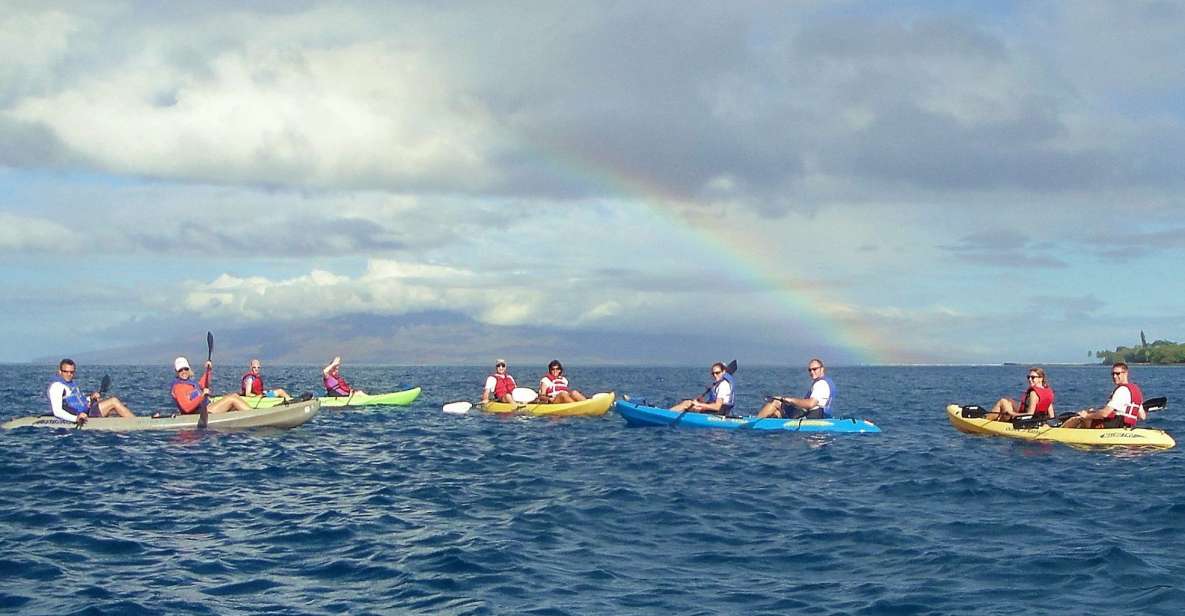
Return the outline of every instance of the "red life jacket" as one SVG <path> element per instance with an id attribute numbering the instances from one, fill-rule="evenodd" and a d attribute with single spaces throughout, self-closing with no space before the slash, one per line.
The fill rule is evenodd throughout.
<path id="1" fill-rule="evenodd" d="M 495 378 L 494 396 L 500 401 L 504 395 L 509 395 L 517 386 L 512 376 L 508 374 L 500 375 L 496 373 L 490 375 Z"/>
<path id="2" fill-rule="evenodd" d="M 352 388 L 348 382 L 338 374 L 331 373 L 323 375 L 323 382 L 328 396 L 335 397 L 341 397 L 350 396 L 352 392 Z"/>
<path id="3" fill-rule="evenodd" d="M 1021 408 L 1017 411 L 1024 414 L 1027 410 L 1027 401 L 1029 392 L 1033 392 L 1037 394 L 1038 399 L 1034 411 L 1035 415 L 1045 414 L 1052 418 L 1052 413 L 1051 409 L 1054 402 L 1054 393 L 1051 388 L 1045 387 L 1031 386 L 1022 393 L 1020 400 Z"/>
<path id="4" fill-rule="evenodd" d="M 253 373 L 249 371 L 241 378 L 241 389 L 240 393 L 243 395 L 263 396 L 264 388 L 262 376 Z M 247 384 L 248 378 L 252 379 L 250 391 L 247 390 Z"/>
<path id="5" fill-rule="evenodd" d="M 1127 387 L 1131 396 L 1131 403 L 1126 405 L 1124 409 L 1120 409 L 1117 414 L 1123 418 L 1126 427 L 1134 427 L 1138 422 L 1140 413 L 1142 409 L 1143 397 L 1142 392 L 1136 383 L 1130 383 L 1118 385 L 1113 392 L 1117 391 L 1119 387 Z M 1111 413 L 1113 417 L 1117 413 Z"/>
<path id="6" fill-rule="evenodd" d="M 554 396 L 560 392 L 569 390 L 567 378 L 561 375 L 552 379 L 549 375 L 540 380 L 548 383 L 543 393 L 547 396 Z"/>

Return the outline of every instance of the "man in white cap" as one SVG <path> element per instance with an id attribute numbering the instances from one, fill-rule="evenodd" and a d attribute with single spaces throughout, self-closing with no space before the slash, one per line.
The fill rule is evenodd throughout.
<path id="1" fill-rule="evenodd" d="M 517 386 L 513 377 L 507 373 L 507 361 L 500 358 L 496 360 L 494 372 L 487 378 L 483 389 L 481 403 L 486 403 L 490 401 L 513 403 L 512 392 Z"/>
<path id="2" fill-rule="evenodd" d="M 194 381 L 189 363 L 185 357 L 177 357 L 174 362 L 176 377 L 171 388 L 171 396 L 181 415 L 198 413 L 205 404 L 209 414 L 221 413 L 233 410 L 238 411 L 251 409 L 250 405 L 237 394 L 233 393 L 221 397 L 215 402 L 209 402 L 210 393 L 209 386 L 212 368 L 212 362 L 206 361 L 203 375 L 199 381 Z"/>

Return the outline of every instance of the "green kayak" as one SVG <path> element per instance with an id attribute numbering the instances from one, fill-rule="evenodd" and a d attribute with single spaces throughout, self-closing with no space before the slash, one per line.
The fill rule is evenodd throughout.
<path id="1" fill-rule="evenodd" d="M 208 414 L 207 430 L 237 430 L 255 428 L 289 428 L 301 425 L 317 415 L 322 406 L 317 399 L 303 401 L 295 400 L 287 404 L 265 408 L 214 414 Z M 162 430 L 195 430 L 200 416 L 196 413 L 156 418 L 144 416 L 132 418 L 108 417 L 90 419 L 78 429 L 84 430 L 121 431 Z M 48 416 L 33 416 L 14 419 L 3 424 L 0 428 L 11 429 L 28 427 L 66 429 L 75 429 L 75 423 Z"/>
<path id="2" fill-rule="evenodd" d="M 416 387 L 407 390 L 377 394 L 357 394 L 347 397 L 319 397 L 322 407 L 369 406 L 408 406 L 421 395 L 421 387 Z M 272 397 L 245 396 L 244 400 L 254 408 L 268 408 L 280 405 L 283 399 Z"/>

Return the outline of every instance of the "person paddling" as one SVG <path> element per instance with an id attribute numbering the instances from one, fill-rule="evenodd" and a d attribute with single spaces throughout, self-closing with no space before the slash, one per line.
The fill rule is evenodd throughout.
<path id="1" fill-rule="evenodd" d="M 65 358 L 59 362 L 58 374 L 51 380 L 47 390 L 49 405 L 49 414 L 63 420 L 82 424 L 86 422 L 91 414 L 105 418 L 113 413 L 125 418 L 136 417 L 117 397 L 113 396 L 102 400 L 99 391 L 83 396 L 74 380 L 77 368 L 73 359 Z"/>
<path id="2" fill-rule="evenodd" d="M 831 409 L 834 399 L 835 387 L 830 378 L 826 376 L 823 361 L 814 357 L 808 363 L 807 369 L 812 381 L 810 389 L 803 398 L 787 397 L 774 397 L 762 407 L 757 416 L 759 418 L 774 417 L 794 419 L 802 418 L 819 419 L 832 417 Z"/>
<path id="3" fill-rule="evenodd" d="M 1100 409 L 1091 408 L 1079 412 L 1076 417 L 1072 417 L 1061 424 L 1062 428 L 1108 428 L 1135 427 L 1139 420 L 1146 419 L 1147 415 L 1143 405 L 1144 397 L 1138 385 L 1130 381 L 1129 368 L 1125 362 L 1117 362 L 1112 365 L 1111 374 L 1115 386 L 1108 402 Z"/>
<path id="4" fill-rule="evenodd" d="M 491 401 L 510 403 L 515 403 L 512 394 L 517 385 L 513 377 L 508 373 L 506 360 L 500 358 L 495 361 L 494 372 L 488 376 L 483 387 L 481 403 L 484 404 Z"/>
<path id="5" fill-rule="evenodd" d="M 539 389 L 539 401 L 546 403 L 566 403 L 583 401 L 587 398 L 578 390 L 570 389 L 568 380 L 564 373 L 564 368 L 559 360 L 552 360 L 548 365 L 548 374 L 541 378 Z"/>
<path id="6" fill-rule="evenodd" d="M 365 392 L 354 388 L 340 375 L 341 358 L 337 355 L 327 366 L 323 368 L 323 382 L 327 395 L 331 397 L 348 397 L 356 395 L 365 395 Z"/>
<path id="7" fill-rule="evenodd" d="M 245 396 L 278 397 L 285 399 L 292 398 L 283 388 L 266 389 L 261 372 L 261 363 L 259 359 L 252 359 L 249 365 L 249 370 L 241 379 L 241 386 L 240 395 Z"/>
<path id="8" fill-rule="evenodd" d="M 714 381 L 705 394 L 694 399 L 687 399 L 671 407 L 670 410 L 684 412 L 712 413 L 727 415 L 735 405 L 735 382 L 733 377 L 722 362 L 716 362 L 709 369 Z"/>
<path id="9" fill-rule="evenodd" d="M 235 411 L 251 410 L 251 406 L 237 393 L 229 393 L 211 403 L 209 385 L 212 373 L 212 361 L 206 361 L 204 368 L 204 372 L 199 381 L 194 381 L 191 368 L 185 357 L 177 357 L 174 362 L 176 377 L 171 386 L 170 395 L 180 414 L 184 415 L 198 413 L 205 404 L 208 414 L 214 414 Z"/>
<path id="10" fill-rule="evenodd" d="M 1054 415 L 1054 393 L 1047 380 L 1045 371 L 1038 367 L 1033 367 L 1028 370 L 1028 387 L 1018 399 L 1000 398 L 984 418 L 995 421 L 1010 421 L 1013 417 L 1031 415 L 1036 419 L 1051 419 Z"/>

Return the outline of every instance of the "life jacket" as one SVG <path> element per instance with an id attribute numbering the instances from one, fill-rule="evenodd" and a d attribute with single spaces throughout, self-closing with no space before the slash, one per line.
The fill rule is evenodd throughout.
<path id="1" fill-rule="evenodd" d="M 1113 391 L 1113 395 L 1121 387 L 1127 387 L 1130 393 L 1131 398 L 1131 402 L 1124 407 L 1111 415 L 1113 416 L 1116 414 L 1123 418 L 1124 423 L 1126 427 L 1134 427 L 1138 422 L 1140 413 L 1142 410 L 1143 397 L 1142 392 L 1136 383 L 1130 383 L 1118 385 Z"/>
<path id="2" fill-rule="evenodd" d="M 731 412 L 735 405 L 736 397 L 736 388 L 735 381 L 732 375 L 725 371 L 720 379 L 713 383 L 704 399 L 704 403 L 712 403 L 716 401 L 718 397 L 718 389 L 721 383 L 726 381 L 730 384 L 731 397 L 734 404 L 722 404 L 720 412 L 725 415 Z"/>
<path id="3" fill-rule="evenodd" d="M 62 404 L 65 409 L 75 414 L 86 412 L 91 407 L 86 397 L 82 395 L 77 385 L 74 381 L 67 381 L 59 375 L 55 375 L 50 384 L 51 385 L 56 382 L 62 384 L 66 389 L 66 394 L 62 400 Z M 50 414 L 53 413 L 51 401 Z"/>
<path id="4" fill-rule="evenodd" d="M 544 391 L 544 396 L 554 396 L 560 392 L 569 390 L 568 381 L 565 376 L 560 375 L 560 376 L 553 378 L 546 376 L 541 380 L 546 383 Z"/>
<path id="5" fill-rule="evenodd" d="M 1038 398 L 1034 411 L 1035 415 L 1045 414 L 1052 418 L 1052 413 L 1051 409 L 1055 398 L 1053 390 L 1048 387 L 1029 386 L 1022 394 L 1020 400 L 1020 408 L 1016 411 L 1022 414 L 1026 412 L 1027 398 L 1030 392 L 1036 393 Z"/>
<path id="6" fill-rule="evenodd" d="M 328 374 L 324 374 L 323 379 L 324 385 L 328 396 L 333 397 L 343 397 L 351 395 L 352 391 L 350 384 L 338 375 Z"/>
<path id="7" fill-rule="evenodd" d="M 262 396 L 264 392 L 264 388 L 262 376 L 249 371 L 241 378 L 241 385 L 240 394 L 245 395 Z M 250 378 L 250 391 L 248 391 L 248 381 Z"/>
<path id="8" fill-rule="evenodd" d="M 808 390 L 803 398 L 810 399 L 814 383 L 821 380 L 828 384 L 829 392 L 828 402 L 822 407 L 823 414 L 825 418 L 832 418 L 832 406 L 835 399 L 836 390 L 833 381 L 828 377 L 825 376 L 818 379 L 813 380 L 811 389 Z"/>
<path id="9" fill-rule="evenodd" d="M 517 387 L 515 380 L 508 374 L 499 375 L 495 373 L 491 375 L 495 378 L 495 386 L 493 394 L 496 399 L 501 400 L 503 396 L 511 394 L 513 390 Z"/>
<path id="10" fill-rule="evenodd" d="M 207 401 L 206 397 L 203 392 L 203 386 L 191 378 L 187 379 L 174 378 L 171 388 L 171 396 L 180 414 L 192 414 L 198 412 Z M 207 375 L 203 375 L 202 380 L 205 381 Z"/>

